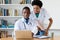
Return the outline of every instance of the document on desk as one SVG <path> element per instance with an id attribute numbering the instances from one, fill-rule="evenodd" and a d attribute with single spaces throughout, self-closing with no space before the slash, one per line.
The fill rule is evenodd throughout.
<path id="1" fill-rule="evenodd" d="M 32 37 L 44 39 L 47 38 L 51 38 L 51 36 L 45 36 L 35 35 Z"/>

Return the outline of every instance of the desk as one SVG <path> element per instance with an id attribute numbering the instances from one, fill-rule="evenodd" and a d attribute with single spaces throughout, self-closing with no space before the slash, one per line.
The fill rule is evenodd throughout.
<path id="1" fill-rule="evenodd" d="M 32 40 L 60 40 L 60 36 L 54 36 L 56 37 L 44 39 L 35 38 Z"/>
<path id="2" fill-rule="evenodd" d="M 60 40 L 60 36 L 56 36 L 52 38 L 45 39 L 33 38 L 33 40 Z M 14 40 L 12 38 L 8 38 L 8 40 Z M 2 38 L 5 40 L 6 40 L 6 38 Z M 1 40 L 1 39 L 0 38 L 0 40 Z"/>
<path id="3" fill-rule="evenodd" d="M 13 40 L 13 38 L 11 37 L 7 37 L 9 38 L 1 38 L 0 40 Z"/>

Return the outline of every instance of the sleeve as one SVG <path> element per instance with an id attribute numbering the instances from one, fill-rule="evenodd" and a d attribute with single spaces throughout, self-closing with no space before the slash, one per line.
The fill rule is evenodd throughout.
<path id="1" fill-rule="evenodd" d="M 43 24 L 46 30 L 46 28 L 47 28 L 49 24 L 49 20 L 51 17 L 45 9 L 43 9 L 44 15 L 44 20 Z"/>
<path id="2" fill-rule="evenodd" d="M 45 19 L 47 19 L 51 18 L 51 17 L 45 9 L 42 11 L 44 11 L 44 15 Z"/>
<path id="3" fill-rule="evenodd" d="M 21 29 L 19 29 L 19 25 L 18 21 L 17 21 L 14 26 L 14 31 L 19 30 Z"/>
<path id="4" fill-rule="evenodd" d="M 35 28 L 31 31 L 35 34 L 37 34 L 38 30 L 37 27 L 33 27 Z"/>
<path id="5" fill-rule="evenodd" d="M 14 40 L 16 40 L 16 38 L 15 31 L 19 30 L 19 25 L 17 21 L 16 20 L 14 27 L 14 33 L 13 31 Z"/>
<path id="6" fill-rule="evenodd" d="M 32 32 L 35 34 L 33 35 L 37 34 L 38 30 L 36 23 L 33 22 L 33 25 Z"/>

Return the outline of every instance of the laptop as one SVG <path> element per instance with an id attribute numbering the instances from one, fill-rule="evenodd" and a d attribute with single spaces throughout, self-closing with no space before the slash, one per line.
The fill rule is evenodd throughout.
<path id="1" fill-rule="evenodd" d="M 32 37 L 32 32 L 30 31 L 25 30 L 21 30 L 19 31 L 15 31 L 16 36 L 16 40 L 32 40 L 33 36 Z"/>

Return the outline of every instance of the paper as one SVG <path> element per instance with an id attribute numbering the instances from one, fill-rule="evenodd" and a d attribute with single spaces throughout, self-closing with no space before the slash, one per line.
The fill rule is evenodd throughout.
<path id="1" fill-rule="evenodd" d="M 37 35 L 39 36 L 33 36 L 36 38 L 43 38 L 41 39 L 48 38 L 52 38 L 49 36 L 43 36 Z"/>
<path id="2" fill-rule="evenodd" d="M 35 35 L 32 37 L 38 38 L 42 38 L 43 39 L 48 38 L 52 38 L 49 36 L 45 36 Z"/>

